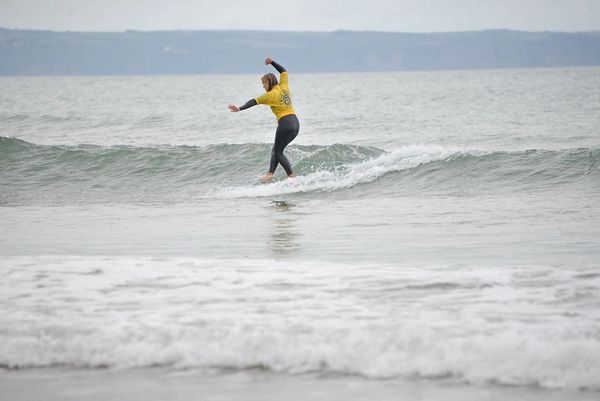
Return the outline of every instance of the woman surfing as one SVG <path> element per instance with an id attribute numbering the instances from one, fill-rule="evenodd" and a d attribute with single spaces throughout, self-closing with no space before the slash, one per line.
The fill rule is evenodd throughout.
<path id="1" fill-rule="evenodd" d="M 265 61 L 266 66 L 270 64 L 280 73 L 280 82 L 273 73 L 267 73 L 261 79 L 263 88 L 265 89 L 266 93 L 247 102 L 241 107 L 231 104 L 227 106 L 231 112 L 238 112 L 260 104 L 269 105 L 278 122 L 274 144 L 272 150 L 269 171 L 261 177 L 260 182 L 268 182 L 272 180 L 275 171 L 279 163 L 283 167 L 287 174 L 288 178 L 293 178 L 294 176 L 291 164 L 283 152 L 285 148 L 297 135 L 299 131 L 299 122 L 294 110 L 291 99 L 288 83 L 288 73 L 283 67 L 268 57 Z"/>

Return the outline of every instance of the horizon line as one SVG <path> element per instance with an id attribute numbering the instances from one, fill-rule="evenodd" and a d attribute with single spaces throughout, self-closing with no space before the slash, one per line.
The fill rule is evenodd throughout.
<path id="1" fill-rule="evenodd" d="M 0 31 L 13 31 L 36 32 L 59 33 L 98 34 L 99 33 L 166 33 L 183 32 L 181 33 L 200 32 L 228 32 L 279 33 L 313 33 L 317 34 L 330 33 L 367 33 L 390 34 L 414 34 L 412 35 L 470 33 L 493 32 L 503 32 L 530 33 L 534 34 L 539 33 L 583 34 L 589 34 L 600 33 L 600 30 L 573 31 L 547 30 L 534 31 L 504 28 L 490 28 L 474 30 L 440 31 L 424 31 L 420 32 L 402 31 L 374 30 L 337 29 L 328 31 L 322 30 L 277 30 L 255 29 L 161 29 L 150 30 L 138 29 L 114 30 L 96 30 L 92 31 L 76 30 L 61 30 L 30 28 L 7 28 L 0 26 Z"/>

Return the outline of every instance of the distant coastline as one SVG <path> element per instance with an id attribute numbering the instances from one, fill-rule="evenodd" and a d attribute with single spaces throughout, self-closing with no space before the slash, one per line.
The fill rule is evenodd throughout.
<path id="1" fill-rule="evenodd" d="M 356 72 L 520 68 L 600 66 L 600 32 L 528 32 L 501 30 L 443 33 L 403 33 L 352 31 L 318 32 L 228 31 L 136 31 L 114 32 L 63 32 L 0 29 L 0 75 L 65 75 L 230 74 L 253 73 L 263 71 L 261 60 L 267 56 L 286 61 L 285 65 L 296 72 Z"/>

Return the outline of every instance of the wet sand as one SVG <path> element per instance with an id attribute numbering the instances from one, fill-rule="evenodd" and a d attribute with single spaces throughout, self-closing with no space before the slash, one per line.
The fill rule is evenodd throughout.
<path id="1" fill-rule="evenodd" d="M 599 392 L 571 391 L 557 391 L 528 387 L 511 387 L 492 385 L 476 386 L 442 380 L 438 382 L 415 380 L 411 381 L 395 380 L 366 380 L 359 377 L 338 376 L 318 377 L 311 375 L 286 375 L 260 371 L 252 371 L 212 374 L 196 371 L 172 371 L 156 369 L 119 371 L 115 370 L 73 370 L 45 369 L 22 371 L 0 371 L 0 399 L 14 401 L 36 400 L 53 401 L 99 401 L 126 400 L 130 401 L 197 400 L 223 401 L 227 400 L 264 401 L 305 401 L 309 400 L 328 401 L 380 400 L 411 401 L 478 401 L 482 400 L 557 401 L 586 401 L 599 400 Z"/>

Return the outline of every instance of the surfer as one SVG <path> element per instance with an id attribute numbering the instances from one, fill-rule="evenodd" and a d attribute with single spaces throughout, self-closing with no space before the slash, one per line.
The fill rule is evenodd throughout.
<path id="1" fill-rule="evenodd" d="M 280 82 L 273 73 L 266 73 L 261 79 L 263 87 L 267 93 L 250 100 L 240 107 L 232 104 L 228 105 L 230 112 L 238 112 L 260 104 L 269 105 L 278 122 L 274 143 L 272 150 L 269 171 L 260 178 L 261 182 L 269 182 L 273 177 L 274 173 L 279 163 L 283 167 L 289 178 L 293 178 L 294 175 L 291 164 L 283 152 L 286 146 L 295 139 L 299 131 L 299 122 L 294 110 L 291 99 L 288 83 L 288 73 L 281 65 L 269 58 L 264 61 L 266 65 L 272 65 L 280 74 Z"/>

